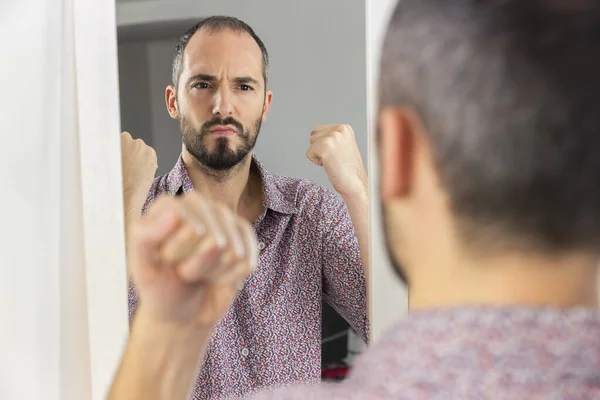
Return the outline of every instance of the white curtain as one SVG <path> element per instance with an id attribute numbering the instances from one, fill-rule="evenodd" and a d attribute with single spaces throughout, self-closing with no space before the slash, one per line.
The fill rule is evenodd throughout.
<path id="1" fill-rule="evenodd" d="M 0 399 L 99 400 L 105 397 L 119 359 L 127 332 L 126 285 L 121 190 L 115 0 L 30 0 L 26 1 L 0 1 L 0 160 L 2 179 L 0 212 Z"/>

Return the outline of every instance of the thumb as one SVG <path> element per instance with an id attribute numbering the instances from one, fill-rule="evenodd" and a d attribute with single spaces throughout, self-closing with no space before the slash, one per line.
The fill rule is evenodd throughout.
<path id="1" fill-rule="evenodd" d="M 322 167 L 323 165 L 320 153 L 318 150 L 318 146 L 314 145 L 311 145 L 308 150 L 306 154 L 307 158 L 313 162 L 315 164 Z"/>

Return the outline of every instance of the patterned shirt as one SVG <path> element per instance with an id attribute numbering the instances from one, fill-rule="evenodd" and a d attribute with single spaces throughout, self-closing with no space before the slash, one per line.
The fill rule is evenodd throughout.
<path id="1" fill-rule="evenodd" d="M 360 356 L 348 378 L 340 383 L 322 384 L 276 390 L 269 393 L 257 394 L 252 400 L 278 399 L 283 400 L 356 400 L 360 399 L 379 400 L 413 400 L 417 399 L 442 400 L 600 400 L 600 312 L 596 309 L 580 309 L 564 310 L 516 308 L 464 308 L 415 312 L 395 325 L 384 338 Z"/>
<path id="2" fill-rule="evenodd" d="M 319 381 L 321 372 L 322 299 L 331 305 L 368 344 L 369 326 L 366 304 L 366 282 L 357 238 L 345 203 L 335 193 L 308 181 L 269 174 L 254 156 L 250 167 L 261 175 L 264 212 L 253 224 L 259 243 L 260 256 L 256 269 L 249 277 L 229 310 L 215 328 L 198 379 L 193 399 L 214 399 L 241 396 L 259 388 Z M 192 191 L 192 183 L 181 156 L 174 168 L 167 174 L 156 179 L 150 191 L 143 213 L 154 199 L 162 194 L 176 195 Z M 129 295 L 130 320 L 137 306 L 137 295 L 132 283 Z"/>

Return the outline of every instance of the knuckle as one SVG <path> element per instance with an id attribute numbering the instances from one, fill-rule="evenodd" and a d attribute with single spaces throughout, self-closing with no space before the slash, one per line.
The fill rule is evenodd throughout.
<path id="1" fill-rule="evenodd" d="M 140 236 L 144 232 L 143 223 L 141 220 L 136 220 L 131 224 L 130 229 L 130 234 L 132 239 L 135 240 L 139 240 Z"/>
<path id="2" fill-rule="evenodd" d="M 181 202 L 176 199 L 169 196 L 163 195 L 156 199 L 150 206 L 149 211 L 154 213 L 161 212 L 161 210 L 179 211 Z"/>
<path id="3" fill-rule="evenodd" d="M 183 242 L 187 242 L 196 239 L 198 235 L 197 234 L 195 226 L 194 227 L 193 222 L 188 220 L 189 221 L 185 221 L 185 228 L 183 231 L 182 236 Z"/>
<path id="4" fill-rule="evenodd" d="M 350 125 L 346 124 L 340 124 L 336 130 L 340 135 L 349 135 L 353 134 L 353 131 Z"/>

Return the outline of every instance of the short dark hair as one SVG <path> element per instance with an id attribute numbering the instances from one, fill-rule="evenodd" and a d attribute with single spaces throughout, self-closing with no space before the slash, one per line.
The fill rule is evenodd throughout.
<path id="1" fill-rule="evenodd" d="M 461 236 L 468 244 L 483 245 L 484 250 L 513 248 L 551 253 L 575 250 L 598 250 L 600 243 L 600 2 L 592 0 L 400 0 L 390 21 L 382 52 L 380 79 L 380 106 L 410 106 L 418 113 L 426 128 L 440 182 L 446 193 Z"/>
<path id="2" fill-rule="evenodd" d="M 211 16 L 200 21 L 186 32 L 178 41 L 176 45 L 175 54 L 172 67 L 172 82 L 176 89 L 178 84 L 181 68 L 182 61 L 185 49 L 189 41 L 197 31 L 204 29 L 210 32 L 218 32 L 224 30 L 229 30 L 240 33 L 247 33 L 253 38 L 261 50 L 262 56 L 262 73 L 266 88 L 267 81 L 269 58 L 266 47 L 263 42 L 249 25 L 242 21 L 234 17 L 226 16 Z"/>

